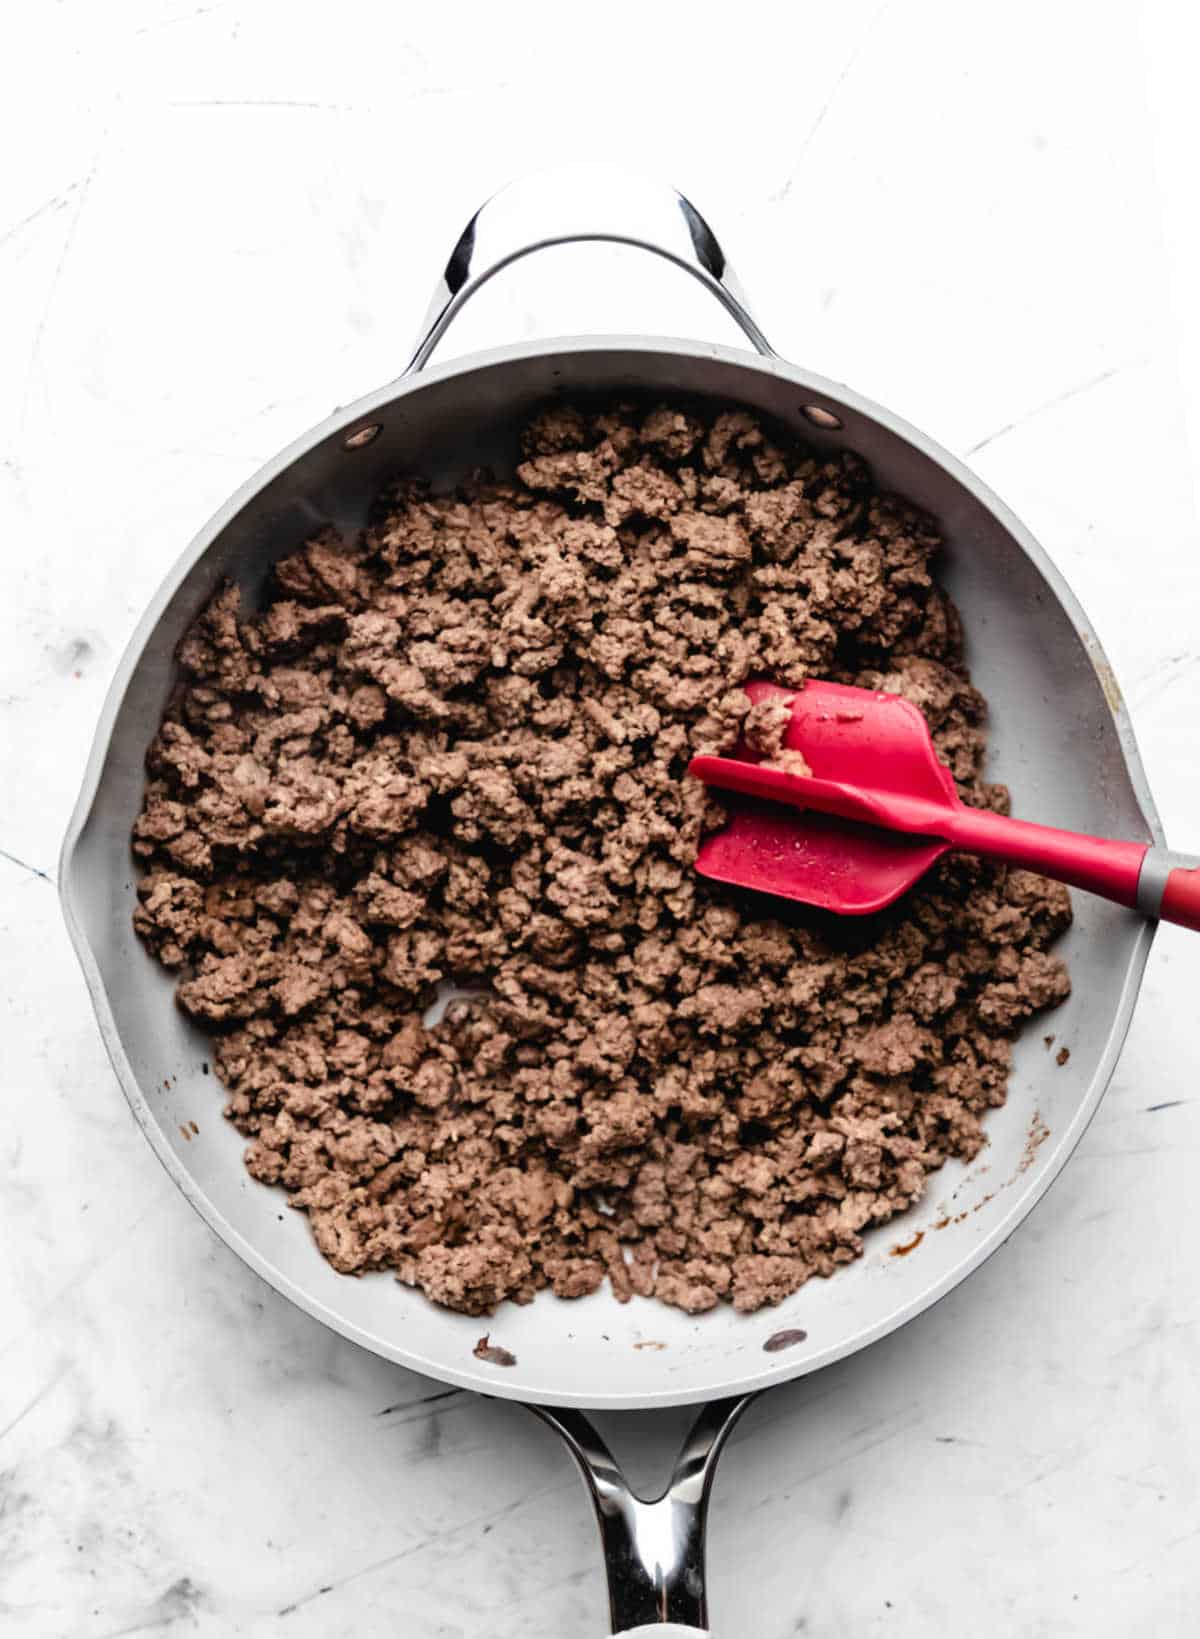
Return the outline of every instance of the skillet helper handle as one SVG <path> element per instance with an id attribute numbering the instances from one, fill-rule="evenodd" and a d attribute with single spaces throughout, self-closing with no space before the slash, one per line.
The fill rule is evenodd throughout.
<path id="1" fill-rule="evenodd" d="M 718 1459 L 732 1429 L 754 1395 L 713 1401 L 701 1409 L 687 1436 L 665 1491 L 656 1499 L 646 1500 L 633 1493 L 615 1459 L 587 1416 L 575 1408 L 530 1407 L 567 1445 L 585 1482 L 599 1525 L 607 1578 L 612 1634 L 645 1639 L 714 1639 L 708 1631 L 705 1579 L 705 1533 L 709 1498 Z"/>
<path id="2" fill-rule="evenodd" d="M 667 184 L 606 164 L 579 164 L 548 170 L 515 180 L 497 192 L 475 212 L 452 251 L 425 318 L 406 375 L 421 370 L 460 309 L 490 278 L 514 261 L 548 246 L 595 241 L 623 243 L 663 257 L 694 276 L 715 296 L 762 356 L 776 357 L 753 314 L 713 230 L 688 199 Z"/>

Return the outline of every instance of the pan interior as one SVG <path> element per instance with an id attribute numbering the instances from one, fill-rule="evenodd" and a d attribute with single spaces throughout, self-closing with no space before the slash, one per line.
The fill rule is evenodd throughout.
<path id="1" fill-rule="evenodd" d="M 1102 1094 L 1125 1031 L 1152 930 L 1136 915 L 1076 893 L 1076 922 L 1059 946 L 1070 965 L 1075 992 L 1046 1027 L 1071 1054 L 1060 1067 L 1035 1019 L 1017 1045 L 1007 1106 L 988 1117 L 989 1146 L 970 1168 L 953 1162 L 932 1178 L 925 1202 L 868 1237 L 866 1256 L 830 1281 L 812 1281 L 778 1308 L 742 1318 L 725 1309 L 694 1318 L 649 1301 L 618 1305 L 606 1291 L 569 1304 L 544 1293 L 526 1309 L 507 1305 L 487 1323 L 438 1309 L 385 1274 L 347 1280 L 329 1268 L 280 1192 L 254 1183 L 241 1165 L 242 1139 L 221 1117 L 220 1086 L 204 1070 L 208 1044 L 172 1004 L 173 983 L 133 937 L 134 872 L 128 841 L 143 789 L 142 759 L 172 684 L 174 645 L 219 580 L 231 575 L 255 598 L 269 564 L 327 521 L 353 531 L 382 482 L 404 471 L 446 486 L 476 466 L 511 470 L 519 427 L 529 410 L 555 395 L 692 396 L 762 411 L 813 444 L 853 449 L 868 460 L 878 481 L 932 512 L 948 540 L 940 574 L 963 614 L 973 678 L 992 704 L 989 776 L 1011 784 L 1017 813 L 1097 834 L 1152 839 L 1158 832 L 1118 693 L 1082 614 L 1036 544 L 959 466 L 897 420 L 831 383 L 727 349 L 621 341 L 557 342 L 458 362 L 368 397 L 292 447 L 233 499 L 198 538 L 148 610 L 117 675 L 63 857 L 63 900 L 111 1054 L 136 1117 L 186 1195 L 233 1247 L 276 1286 L 322 1320 L 383 1355 L 443 1379 L 508 1397 L 594 1406 L 670 1404 L 758 1387 L 826 1364 L 902 1323 L 942 1295 L 1009 1235 L 1069 1155 Z M 471 1350 L 485 1329 L 518 1360 L 508 1369 L 477 1360 Z M 786 1350 L 764 1351 L 766 1340 L 784 1329 L 806 1334 Z M 814 405 L 835 414 L 842 427 L 819 429 L 804 412 Z M 346 433 L 378 423 L 374 441 L 346 449 Z"/>

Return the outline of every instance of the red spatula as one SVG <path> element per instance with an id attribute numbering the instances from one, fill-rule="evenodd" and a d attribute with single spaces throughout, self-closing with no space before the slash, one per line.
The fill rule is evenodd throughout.
<path id="1" fill-rule="evenodd" d="M 945 851 L 957 850 L 999 860 L 1090 891 L 1150 916 L 1200 930 L 1200 860 L 1139 842 L 1103 840 L 967 807 L 958 798 L 952 775 L 938 762 L 923 715 L 900 696 L 815 681 L 795 691 L 756 681 L 745 688 L 754 705 L 774 696 L 789 704 L 791 713 L 783 748 L 801 753 L 812 772 L 806 775 L 767 765 L 742 743 L 731 756 L 700 756 L 691 761 L 689 772 L 711 786 L 743 795 L 727 826 L 701 845 L 695 868 L 706 877 L 846 914 L 865 914 L 885 908 L 915 883 Z"/>

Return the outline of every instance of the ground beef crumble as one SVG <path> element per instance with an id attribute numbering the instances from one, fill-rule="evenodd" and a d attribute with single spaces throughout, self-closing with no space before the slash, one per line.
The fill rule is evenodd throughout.
<path id="1" fill-rule="evenodd" d="M 684 771 L 691 754 L 729 748 L 749 711 L 740 683 L 757 675 L 794 687 L 810 674 L 899 693 L 919 705 L 966 802 L 1004 811 L 1008 793 L 980 780 L 984 704 L 965 674 L 957 614 L 929 572 L 940 541 L 928 517 L 876 489 L 855 457 L 822 458 L 778 440 L 748 412 L 552 407 L 527 426 L 515 482 L 480 477 L 449 497 L 405 481 L 383 496 L 359 541 L 324 532 L 278 563 L 262 609 L 245 611 L 233 586 L 221 587 L 179 645 L 180 680 L 153 745 L 133 847 L 143 866 L 134 925 L 161 964 L 180 973 L 178 1004 L 205 1029 L 254 1178 L 284 1187 L 338 1271 L 388 1268 L 438 1302 L 475 1315 L 538 1292 L 644 1294 L 697 1313 L 726 1300 L 749 1312 L 860 1255 L 863 1231 L 909 1206 L 948 1156 L 974 1157 L 983 1142 L 983 1114 L 1004 1101 L 1012 1038 L 1028 1015 L 1067 996 L 1068 975 L 1046 946 L 1071 918 L 1066 890 L 1023 872 L 950 857 L 888 914 L 844 921 L 737 895 L 694 874 L 697 842 L 724 812 Z M 422 1018 L 443 979 L 478 989 L 427 1029 Z M 746 729 L 764 755 L 779 750 L 780 722 L 766 709 Z"/>

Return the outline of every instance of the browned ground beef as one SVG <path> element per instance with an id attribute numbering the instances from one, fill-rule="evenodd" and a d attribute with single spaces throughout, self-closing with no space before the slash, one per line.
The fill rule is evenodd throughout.
<path id="1" fill-rule="evenodd" d="M 286 1189 L 337 1270 L 389 1268 L 439 1302 L 475 1314 L 549 1286 L 564 1297 L 611 1285 L 699 1312 L 727 1299 L 749 1311 L 858 1256 L 862 1231 L 909 1206 L 947 1157 L 976 1155 L 985 1111 L 1004 1102 L 1011 1040 L 1028 1014 L 1067 995 L 1067 972 L 1046 947 L 1071 918 L 1066 891 L 1027 873 L 950 858 L 889 914 L 845 922 L 738 897 L 694 874 L 697 841 L 724 813 L 684 771 L 690 754 L 731 746 L 747 707 L 739 685 L 755 674 L 795 686 L 811 675 L 897 692 L 919 705 L 966 802 L 1004 810 L 1008 793 L 980 780 L 984 705 L 963 668 L 958 617 L 929 572 L 940 541 L 928 517 L 875 489 L 864 466 L 777 443 L 749 413 L 549 409 L 527 428 L 516 482 L 481 478 L 446 498 L 405 482 L 382 497 L 362 538 L 344 544 L 327 531 L 278 564 L 263 608 L 244 613 L 235 588 L 221 589 L 179 646 L 180 681 L 148 755 L 149 782 L 133 845 L 144 866 L 135 926 L 161 963 L 180 972 L 179 1005 L 206 1028 L 253 1176 Z M 428 1029 L 421 1020 L 440 980 L 468 981 L 484 990 Z"/>

